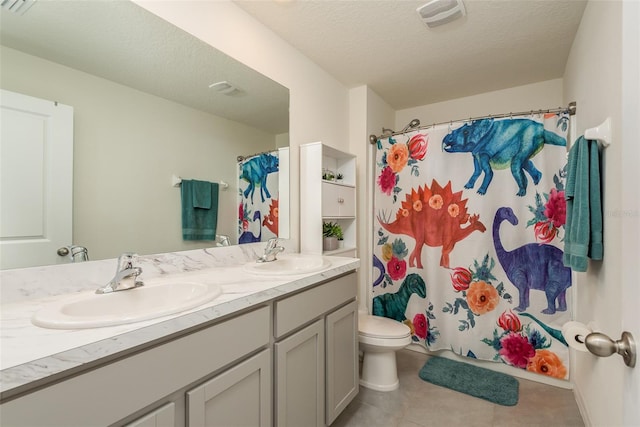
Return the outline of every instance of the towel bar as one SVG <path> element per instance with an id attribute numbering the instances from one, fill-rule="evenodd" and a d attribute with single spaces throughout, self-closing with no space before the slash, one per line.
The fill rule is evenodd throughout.
<path id="1" fill-rule="evenodd" d="M 180 187 L 182 180 L 181 176 L 172 175 L 172 186 L 175 187 Z M 230 184 L 223 180 L 220 180 L 218 183 L 220 186 L 222 190 L 227 190 Z"/>
<path id="2" fill-rule="evenodd" d="M 607 119 L 601 124 L 593 128 L 586 129 L 584 133 L 584 137 L 589 140 L 594 140 L 598 141 L 600 145 L 604 148 L 608 147 L 611 142 L 611 118 L 607 116 Z"/>

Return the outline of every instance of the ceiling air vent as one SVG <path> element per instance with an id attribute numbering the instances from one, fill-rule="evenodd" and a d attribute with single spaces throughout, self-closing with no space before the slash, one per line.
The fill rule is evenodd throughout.
<path id="1" fill-rule="evenodd" d="M 462 0 L 433 0 L 420 7 L 416 10 L 425 24 L 429 27 L 436 27 L 445 24 L 461 17 L 465 16 L 466 12 L 464 4 Z"/>
<path id="2" fill-rule="evenodd" d="M 1 0 L 0 7 L 4 10 L 12 12 L 21 15 L 25 13 L 37 0 Z"/>
<path id="3" fill-rule="evenodd" d="M 230 83 L 226 81 L 222 81 L 209 85 L 209 88 L 218 93 L 231 96 L 239 92 L 239 89 Z"/>

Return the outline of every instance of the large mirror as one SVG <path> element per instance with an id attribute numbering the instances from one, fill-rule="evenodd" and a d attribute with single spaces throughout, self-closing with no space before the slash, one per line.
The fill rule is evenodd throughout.
<path id="1" fill-rule="evenodd" d="M 229 243 L 262 240 L 270 234 L 262 224 L 273 224 L 274 214 L 286 219 L 286 205 L 261 200 L 264 195 L 258 181 L 254 193 L 242 200 L 248 181 L 241 178 L 243 164 L 260 152 L 282 157 L 279 163 L 280 182 L 288 183 L 288 151 L 289 93 L 287 89 L 129 1 L 38 1 L 23 14 L 2 10 L 1 35 L 0 87 L 5 90 L 73 106 L 73 237 L 68 244 L 86 246 L 91 260 L 117 257 L 122 251 L 149 254 L 212 247 L 229 237 Z M 181 189 L 174 179 L 199 180 L 229 185 L 219 187 L 217 228 L 218 242 L 183 240 L 181 223 Z M 276 182 L 275 199 L 288 200 L 287 189 Z M 278 235 L 288 237 L 288 224 L 281 220 Z M 57 262 L 69 262 L 61 256 Z"/>

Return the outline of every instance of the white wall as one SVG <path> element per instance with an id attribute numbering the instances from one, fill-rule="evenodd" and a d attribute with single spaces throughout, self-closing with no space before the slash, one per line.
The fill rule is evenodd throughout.
<path id="1" fill-rule="evenodd" d="M 608 116 L 612 118 L 614 143 L 603 152 L 602 161 L 603 208 L 604 212 L 604 260 L 600 262 L 590 262 L 587 272 L 578 276 L 578 297 L 576 305 L 576 320 L 583 322 L 595 321 L 597 329 L 616 339 L 620 336 L 621 319 L 620 304 L 622 299 L 621 288 L 621 248 L 622 218 L 614 213 L 624 208 L 624 199 L 621 190 L 621 166 L 622 161 L 621 126 L 622 73 L 621 40 L 622 2 L 589 1 L 571 50 L 564 77 L 564 100 L 577 100 L 577 132 L 580 136 L 586 128 L 597 126 Z M 576 353 L 573 374 L 578 402 L 588 425 L 622 425 L 622 390 L 624 366 L 619 357 L 597 358 L 588 353 Z"/>
<path id="2" fill-rule="evenodd" d="M 359 309 L 367 310 L 371 302 L 371 285 L 372 281 L 371 272 L 373 241 L 373 194 L 374 184 L 373 179 L 375 156 L 374 148 L 369 142 L 369 134 L 379 134 L 383 126 L 387 126 L 393 122 L 395 112 L 383 99 L 367 86 L 361 86 L 350 90 L 350 146 L 349 150 L 357 156 L 357 225 L 358 235 L 357 239 L 358 251 L 358 256 L 362 261 L 358 279 L 359 287 Z"/>
<path id="3" fill-rule="evenodd" d="M 563 107 L 567 106 L 562 97 L 562 78 L 546 81 L 462 98 L 396 111 L 395 130 L 402 130 L 413 118 L 418 118 L 423 126 L 434 123 L 452 121 L 460 119 L 496 114 Z M 393 125 L 389 123 L 387 127 Z"/>
<path id="4" fill-rule="evenodd" d="M 237 238 L 237 157 L 241 143 L 246 154 L 273 149 L 276 143 L 275 136 L 241 124 L 196 110 L 131 88 L 2 46 L 1 88 L 73 106 L 74 110 L 74 162 L 73 243 L 87 247 L 91 259 L 113 258 L 126 251 L 133 251 L 144 254 L 185 250 L 212 246 L 211 242 L 183 242 L 181 232 L 180 189 L 171 186 L 171 175 L 176 174 L 185 178 L 215 181 L 224 180 L 230 184 L 230 189 L 220 192 L 219 205 L 218 233 Z"/>
<path id="5" fill-rule="evenodd" d="M 298 51 L 241 9 L 229 1 L 203 2 L 167 2 L 143 0 L 133 0 L 138 4 L 286 87 L 290 89 L 290 132 L 291 164 L 291 237 L 298 248 L 299 241 L 299 145 L 310 142 L 320 141 L 341 150 L 349 151 L 349 91 L 335 79 Z"/>

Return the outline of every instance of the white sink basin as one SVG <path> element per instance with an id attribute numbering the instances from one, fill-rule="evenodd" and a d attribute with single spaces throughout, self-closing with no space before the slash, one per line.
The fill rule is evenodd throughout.
<path id="1" fill-rule="evenodd" d="M 305 274 L 320 271 L 330 267 L 330 261 L 323 257 L 318 255 L 292 254 L 280 254 L 275 261 L 262 263 L 254 262 L 245 264 L 243 268 L 247 272 L 260 275 L 275 276 Z"/>
<path id="2" fill-rule="evenodd" d="M 37 326 L 56 329 L 79 329 L 103 327 L 137 322 L 189 310 L 212 300 L 220 295 L 222 291 L 220 285 L 181 281 L 150 284 L 134 289 L 105 294 L 85 293 L 55 302 L 45 306 L 33 316 L 32 323 Z"/>

